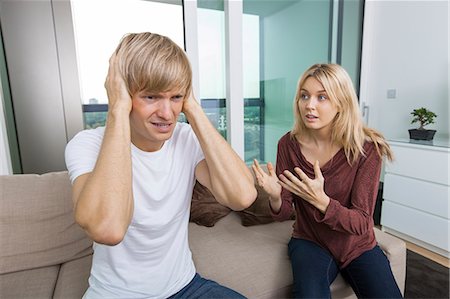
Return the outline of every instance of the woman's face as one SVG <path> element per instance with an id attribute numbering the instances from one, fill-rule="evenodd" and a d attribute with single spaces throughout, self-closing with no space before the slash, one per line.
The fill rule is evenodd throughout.
<path id="1" fill-rule="evenodd" d="M 320 82 L 313 77 L 309 77 L 304 83 L 300 91 L 301 94 L 297 104 L 300 112 L 300 116 L 307 129 L 326 132 L 326 133 L 330 133 L 331 129 L 330 125 L 338 112 L 336 105 L 331 100 Z"/>

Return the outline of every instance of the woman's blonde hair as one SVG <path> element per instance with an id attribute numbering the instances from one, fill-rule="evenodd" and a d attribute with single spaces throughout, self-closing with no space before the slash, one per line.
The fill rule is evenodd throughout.
<path id="1" fill-rule="evenodd" d="M 332 142 L 341 145 L 344 149 L 345 154 L 349 163 L 352 164 L 358 159 L 359 155 L 365 155 L 363 147 L 366 140 L 372 141 L 380 157 L 386 156 L 389 160 L 393 160 L 393 154 L 388 144 L 381 133 L 364 125 L 359 109 L 357 96 L 351 79 L 346 71 L 340 65 L 334 64 L 315 64 L 306 70 L 299 80 L 296 94 L 294 102 L 294 113 L 295 121 L 294 126 L 291 132 L 291 136 L 301 136 L 309 133 L 300 115 L 299 107 L 298 103 L 301 98 L 301 90 L 307 79 L 312 77 L 321 83 L 329 98 L 336 107 L 338 112 L 332 122 L 331 127 L 331 136 Z"/>
<path id="2" fill-rule="evenodd" d="M 124 36 L 116 49 L 116 54 L 119 62 L 119 69 L 123 77 L 129 93 L 131 96 L 140 91 L 163 92 L 178 89 L 186 96 L 191 92 L 192 84 L 192 73 L 189 61 L 184 51 L 169 38 L 158 34 L 147 32 L 141 33 L 131 33 Z"/>

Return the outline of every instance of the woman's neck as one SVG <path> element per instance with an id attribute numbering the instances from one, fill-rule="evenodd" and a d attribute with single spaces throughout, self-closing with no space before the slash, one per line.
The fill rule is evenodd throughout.
<path id="1" fill-rule="evenodd" d="M 310 130 L 312 131 L 307 131 L 303 134 L 302 135 L 297 137 L 297 139 L 300 143 L 301 144 L 306 144 L 310 146 L 319 147 L 326 147 L 324 148 L 330 147 L 335 143 L 332 141 L 331 132 L 319 131 L 314 131 Z"/>
<path id="2" fill-rule="evenodd" d="M 317 159 L 322 167 L 325 164 L 332 159 L 341 148 L 342 146 L 332 141 L 331 134 L 317 134 L 318 132 L 313 133 L 315 134 L 304 134 L 301 136 L 296 136 L 297 141 L 299 142 L 302 153 L 305 158 L 313 165 Z"/>

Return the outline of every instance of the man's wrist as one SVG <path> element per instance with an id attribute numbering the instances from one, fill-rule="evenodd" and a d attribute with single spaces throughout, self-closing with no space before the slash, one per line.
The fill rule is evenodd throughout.
<path id="1" fill-rule="evenodd" d="M 127 103 L 115 103 L 113 104 L 109 104 L 108 107 L 108 115 L 110 115 L 116 117 L 120 117 L 124 116 L 128 117 L 130 113 L 131 109 L 131 105 Z"/>

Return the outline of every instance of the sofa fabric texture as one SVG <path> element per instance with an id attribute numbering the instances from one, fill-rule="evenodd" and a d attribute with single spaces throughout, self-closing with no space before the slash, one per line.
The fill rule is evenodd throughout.
<path id="1" fill-rule="evenodd" d="M 71 195 L 71 185 L 68 179 L 67 172 L 55 172 L 42 175 L 22 175 L 0 176 L 0 188 L 1 192 L 0 205 L 0 289 L 2 298 L 51 298 L 58 283 L 65 280 L 68 265 L 92 254 L 92 242 L 86 236 L 83 230 L 74 222 Z M 86 279 L 70 280 L 71 289 L 76 291 L 76 296 L 82 295 L 84 289 L 87 285 Z M 76 275 L 90 273 L 82 268 Z"/>
<path id="2" fill-rule="evenodd" d="M 228 215 L 232 210 L 229 208 L 218 203 L 211 192 L 197 181 L 194 187 L 191 204 L 190 218 L 190 222 L 193 222 L 203 226 L 210 227 L 214 226 L 214 224 L 222 218 Z"/>
<path id="3" fill-rule="evenodd" d="M 218 221 L 233 211 L 229 208 L 218 203 L 211 192 L 205 187 L 198 182 L 197 181 L 194 187 L 191 205 L 190 221 L 202 226 L 211 227 L 215 225 Z M 258 194 L 257 200 L 248 208 L 238 212 L 241 219 L 242 225 L 247 226 L 262 224 L 266 224 L 274 221 L 270 213 L 269 202 L 269 196 L 263 189 L 256 185 L 256 187 Z"/>
<path id="4" fill-rule="evenodd" d="M 42 175 L 22 175 L 0 176 L 0 298 L 81 298 L 87 288 L 92 256 L 92 243 L 78 225 L 74 222 L 71 195 L 71 187 L 67 172 L 54 172 Z M 197 183 L 193 196 L 194 217 L 197 221 L 189 223 L 189 242 L 197 270 L 203 277 L 211 279 L 236 290 L 249 298 L 286 298 L 291 296 L 292 278 L 291 268 L 286 246 L 291 236 L 293 221 L 274 222 L 264 216 L 268 211 L 267 196 L 259 192 L 257 202 L 243 212 L 233 212 L 227 208 L 215 210 L 208 219 L 205 214 L 209 213 L 209 205 L 217 204 L 208 190 Z M 406 243 L 375 228 L 375 234 L 380 246 L 389 258 L 396 279 L 403 292 L 406 268 Z M 353 291 L 340 275 L 331 286 L 333 298 L 355 298 Z M 206 199 L 209 203 L 203 204 L 201 199 Z"/>

